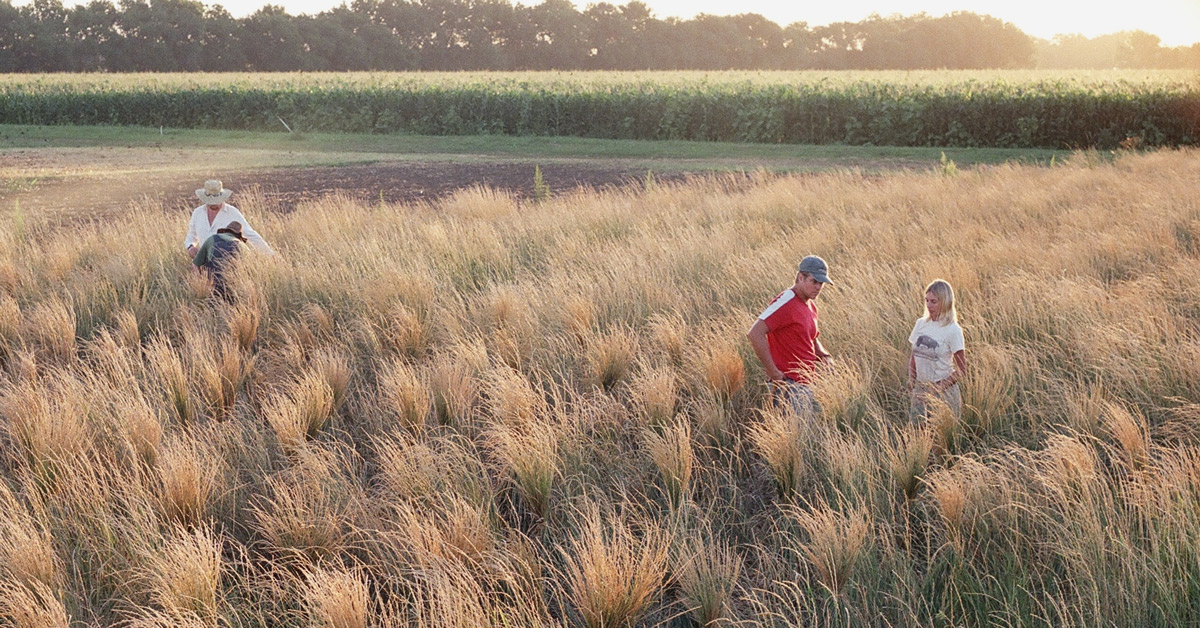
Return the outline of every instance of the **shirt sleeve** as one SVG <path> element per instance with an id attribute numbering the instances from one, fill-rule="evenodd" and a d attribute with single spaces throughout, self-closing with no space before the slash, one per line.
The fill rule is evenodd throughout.
<path id="1" fill-rule="evenodd" d="M 790 301 L 796 298 L 790 291 L 785 291 L 769 304 L 767 308 L 757 317 L 766 324 L 769 331 L 773 331 L 795 321 Z"/>
<path id="2" fill-rule="evenodd" d="M 200 247 L 193 259 L 193 264 L 199 267 L 203 267 L 208 263 L 214 244 L 215 236 L 205 241 Z"/>
<path id="3" fill-rule="evenodd" d="M 913 328 L 908 339 L 910 344 L 911 345 L 915 344 L 919 336 L 920 319 L 918 319 Z"/>
<path id="4" fill-rule="evenodd" d="M 955 327 L 950 335 L 948 339 L 950 351 L 951 355 L 965 349 L 965 343 L 962 329 L 959 325 L 955 324 Z"/>
<path id="5" fill-rule="evenodd" d="M 780 328 L 788 325 L 794 322 L 794 318 L 790 307 L 785 306 L 777 309 L 769 313 L 764 312 L 761 319 L 765 322 L 769 331 L 774 331 Z"/>
<path id="6" fill-rule="evenodd" d="M 258 250 L 273 255 L 274 251 L 260 234 L 251 227 L 245 217 L 241 214 L 240 210 L 234 209 L 234 220 L 237 220 L 242 226 L 242 233 L 246 240 Z"/>
<path id="7" fill-rule="evenodd" d="M 184 245 L 185 250 L 191 246 L 198 244 L 197 242 L 196 221 L 196 212 L 195 209 L 189 219 L 187 234 L 185 238 Z"/>

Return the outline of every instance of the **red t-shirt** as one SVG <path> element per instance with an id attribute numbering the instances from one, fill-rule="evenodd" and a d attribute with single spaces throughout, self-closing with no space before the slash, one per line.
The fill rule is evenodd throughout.
<path id="1" fill-rule="evenodd" d="M 817 322 L 817 309 L 815 303 L 799 299 L 791 288 L 778 295 L 758 318 L 764 321 L 768 329 L 767 337 L 769 350 L 776 366 L 791 380 L 806 384 L 810 383 L 811 374 L 819 361 L 815 351 L 815 342 L 819 334 Z"/>

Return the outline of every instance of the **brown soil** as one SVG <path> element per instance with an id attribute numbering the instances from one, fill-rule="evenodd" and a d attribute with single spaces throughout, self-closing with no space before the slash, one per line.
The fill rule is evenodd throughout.
<path id="1" fill-rule="evenodd" d="M 6 192 L 0 187 L 0 211 L 20 207 L 24 212 L 71 221 L 110 213 L 135 203 L 180 208 L 198 205 L 194 192 L 206 178 L 218 177 L 237 195 L 258 188 L 269 205 L 287 211 L 304 201 L 319 199 L 331 194 L 342 194 L 367 202 L 407 203 L 436 200 L 464 187 L 481 186 L 505 190 L 525 199 L 534 196 L 534 165 L 530 163 L 428 161 L 424 162 L 383 162 L 337 166 L 315 166 L 245 169 L 228 172 L 212 167 L 153 172 L 104 168 L 104 162 L 92 163 L 93 171 L 62 169 L 66 176 L 45 175 L 55 168 L 44 168 L 34 184 Z M 574 162 L 541 165 L 542 177 L 553 196 L 582 187 L 596 189 L 645 184 L 646 172 L 605 165 Z M 684 180 L 689 174 L 654 174 L 656 181 Z"/>
<path id="2" fill-rule="evenodd" d="M 228 181 L 226 187 L 256 185 L 262 188 L 266 196 L 278 206 L 287 207 L 302 201 L 339 193 L 363 200 L 402 203 L 436 199 L 463 188 L 478 186 L 506 190 L 520 197 L 528 198 L 534 195 L 535 166 L 523 163 L 466 163 L 425 162 L 421 163 L 394 163 L 332 167 L 311 167 L 280 169 L 248 173 L 243 181 Z M 644 184 L 646 173 L 603 167 L 580 166 L 575 164 L 551 164 L 540 167 L 543 180 L 553 195 L 583 187 L 596 189 Z M 656 175 L 655 179 L 662 181 L 683 179 L 684 175 Z M 190 193 L 195 187 L 178 191 Z"/>

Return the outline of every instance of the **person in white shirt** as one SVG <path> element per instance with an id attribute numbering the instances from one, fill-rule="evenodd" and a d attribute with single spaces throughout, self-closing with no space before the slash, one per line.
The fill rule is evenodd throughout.
<path id="1" fill-rule="evenodd" d="M 194 209 L 191 216 L 184 246 L 189 257 L 194 258 L 201 245 L 221 229 L 236 221 L 242 225 L 242 233 L 248 243 L 256 249 L 271 254 L 275 253 L 264 239 L 248 223 L 238 208 L 226 202 L 232 196 L 232 191 L 224 188 L 220 180 L 207 180 L 201 189 L 196 190 L 196 195 L 204 204 Z"/>
<path id="2" fill-rule="evenodd" d="M 930 282 L 925 291 L 925 314 L 917 320 L 909 338 L 912 348 L 909 364 L 909 383 L 912 394 L 910 418 L 915 421 L 928 417 L 934 399 L 945 404 L 957 416 L 961 416 L 962 398 L 959 383 L 967 371 L 963 332 L 958 323 L 953 289 L 949 283 L 941 279 Z"/>

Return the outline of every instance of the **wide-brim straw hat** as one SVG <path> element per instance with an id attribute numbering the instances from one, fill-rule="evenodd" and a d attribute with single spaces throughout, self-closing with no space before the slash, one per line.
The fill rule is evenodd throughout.
<path id="1" fill-rule="evenodd" d="M 231 197 L 232 191 L 224 188 L 221 180 L 209 180 L 204 183 L 204 187 L 196 190 L 195 195 L 206 204 L 216 204 L 223 203 Z"/>

